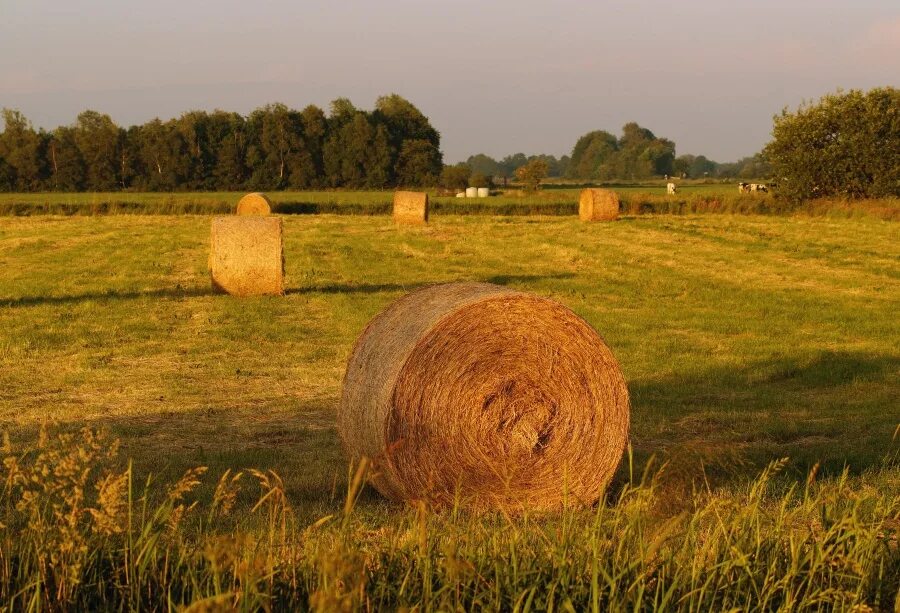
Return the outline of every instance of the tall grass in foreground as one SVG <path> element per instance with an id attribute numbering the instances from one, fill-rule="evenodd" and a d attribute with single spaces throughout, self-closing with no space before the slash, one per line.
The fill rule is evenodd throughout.
<path id="1" fill-rule="evenodd" d="M 624 488 L 612 504 L 537 517 L 474 516 L 458 511 L 433 512 L 423 506 L 387 513 L 361 514 L 353 510 L 364 476 L 364 466 L 352 476 L 344 508 L 309 524 L 297 521 L 278 475 L 253 471 L 221 474 L 211 498 L 199 501 L 194 495 L 205 476 L 203 467 L 190 470 L 177 483 L 134 482 L 130 468 L 123 468 L 112 440 L 86 429 L 78 435 L 41 436 L 34 448 L 14 449 L 5 439 L 0 497 L 0 600 L 13 610 L 169 610 L 189 606 L 189 610 L 315 609 L 320 610 L 498 610 L 527 611 L 820 609 L 896 610 L 900 603 L 900 471 L 894 459 L 861 476 L 818 482 L 812 472 L 805 484 L 792 485 L 777 476 L 785 461 L 775 462 L 746 487 L 726 492 L 699 492 L 683 504 L 672 504 L 657 486 L 657 475 L 647 475 Z M 236 501 L 244 496 L 255 500 L 250 513 L 234 514 Z"/>

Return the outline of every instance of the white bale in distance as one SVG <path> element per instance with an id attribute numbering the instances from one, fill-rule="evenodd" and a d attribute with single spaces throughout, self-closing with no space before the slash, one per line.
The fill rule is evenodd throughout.
<path id="1" fill-rule="evenodd" d="M 485 187 L 480 187 L 478 188 L 477 189 L 477 197 L 482 198 L 488 197 L 490 193 L 490 192 L 489 188 Z"/>
<path id="2" fill-rule="evenodd" d="M 468 198 L 474 198 L 478 196 L 478 188 L 474 187 L 468 187 L 465 192 L 465 196 Z"/>
<path id="3" fill-rule="evenodd" d="M 465 198 L 466 196 L 465 192 L 459 192 L 456 194 L 456 198 Z"/>

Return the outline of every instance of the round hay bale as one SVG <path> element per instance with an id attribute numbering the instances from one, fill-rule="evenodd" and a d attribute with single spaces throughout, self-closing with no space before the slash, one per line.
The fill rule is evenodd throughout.
<path id="1" fill-rule="evenodd" d="M 427 223 L 428 217 L 429 200 L 427 194 L 422 192 L 398 191 L 394 193 L 393 204 L 393 217 L 395 221 L 400 224 L 418 225 Z"/>
<path id="2" fill-rule="evenodd" d="M 247 194 L 241 198 L 237 205 L 236 212 L 237 215 L 267 215 L 271 214 L 272 206 L 272 202 L 265 194 L 258 192 Z"/>
<path id="3" fill-rule="evenodd" d="M 346 451 L 354 460 L 365 456 L 374 462 L 370 480 L 381 493 L 392 500 L 425 500 L 437 505 L 451 505 L 457 500 L 472 507 L 513 510 L 557 508 L 565 504 L 591 504 L 600 498 L 620 461 L 629 430 L 629 396 L 619 365 L 600 335 L 582 319 L 555 301 L 485 283 L 454 283 L 427 287 L 399 299 L 372 320 L 356 342 L 346 370 L 337 424 Z"/>
<path id="4" fill-rule="evenodd" d="M 214 217 L 211 226 L 211 244 L 209 260 L 209 267 L 213 289 L 218 292 L 238 296 L 271 295 L 284 295 L 283 223 L 280 217 L 231 217 Z"/>
<path id="5" fill-rule="evenodd" d="M 612 190 L 600 189 L 584 189 L 581 193 L 579 200 L 579 216 L 582 221 L 611 221 L 618 218 L 619 210 L 619 199 L 616 193 Z"/>

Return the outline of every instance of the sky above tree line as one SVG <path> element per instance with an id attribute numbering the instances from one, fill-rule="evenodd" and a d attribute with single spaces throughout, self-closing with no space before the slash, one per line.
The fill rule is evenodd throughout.
<path id="1" fill-rule="evenodd" d="M 499 158 L 512 152 L 569 154 L 579 135 L 600 128 L 617 134 L 626 121 L 635 121 L 677 144 L 678 154 L 691 153 L 726 162 L 758 152 L 769 139 L 774 113 L 836 90 L 900 84 L 900 4 L 894 0 L 757 0 L 746 2 L 685 0 L 681 2 L 620 1 L 348 0 L 253 0 L 123 2 L 119 0 L 0 0 L 0 106 L 18 108 L 37 126 L 49 129 L 72 122 L 85 108 L 106 112 L 121 125 L 139 124 L 158 116 L 165 120 L 191 109 L 249 111 L 272 101 L 298 108 L 347 96 L 360 108 L 371 108 L 377 96 L 395 91 L 416 104 L 441 133 L 445 162 L 456 162 L 480 151 Z"/>

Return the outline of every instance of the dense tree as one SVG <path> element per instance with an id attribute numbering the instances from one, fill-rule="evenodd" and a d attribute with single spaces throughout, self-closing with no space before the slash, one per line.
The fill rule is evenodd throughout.
<path id="1" fill-rule="evenodd" d="M 608 132 L 601 130 L 590 132 L 579 138 L 574 147 L 571 158 L 567 166 L 567 176 L 581 180 L 600 179 L 606 180 L 626 178 L 633 179 L 672 174 L 675 157 L 675 144 L 668 139 L 658 138 L 649 130 L 640 126 L 634 122 L 629 122 L 623 126 L 621 137 L 617 138 Z"/>
<path id="2" fill-rule="evenodd" d="M 119 129 L 108 115 L 89 110 L 78 115 L 74 131 L 75 142 L 85 167 L 86 188 L 93 191 L 108 191 L 126 187 L 126 178 L 121 171 L 124 153 L 123 149 L 124 143 Z"/>
<path id="3" fill-rule="evenodd" d="M 440 176 L 439 185 L 445 189 L 458 190 L 465 189 L 469 184 L 469 178 L 471 174 L 470 168 L 465 162 L 451 166 L 444 166 Z"/>
<path id="4" fill-rule="evenodd" d="M 40 136 L 33 128 L 30 122 L 19 111 L 3 108 L 2 113 L 5 127 L 0 136 L 0 157 L 4 162 L 3 167 L 0 171 L 0 185 L 9 190 L 28 191 L 39 189 L 42 177 L 42 140 Z"/>
<path id="5" fill-rule="evenodd" d="M 396 169 L 397 184 L 407 186 L 422 186 L 433 185 L 437 179 L 436 168 L 443 168 L 442 160 L 440 151 L 430 141 L 422 139 L 408 139 L 403 141 L 397 160 Z"/>
<path id="6" fill-rule="evenodd" d="M 605 131 L 600 130 L 587 133 L 577 140 L 572 152 L 566 176 L 577 179 L 591 179 L 597 176 L 601 167 L 618 149 L 618 142 L 615 136 Z"/>
<path id="7" fill-rule="evenodd" d="M 540 186 L 541 180 L 547 176 L 548 170 L 548 166 L 546 162 L 540 159 L 535 159 L 516 169 L 515 175 L 517 179 L 523 183 L 528 190 L 537 190 Z"/>
<path id="8" fill-rule="evenodd" d="M 50 187 L 55 190 L 66 191 L 81 191 L 84 187 L 86 174 L 85 165 L 75 139 L 75 128 L 70 126 L 63 126 L 56 129 L 49 137 L 47 148 L 47 158 L 49 163 L 50 181 Z"/>
<path id="9" fill-rule="evenodd" d="M 825 96 L 816 103 L 806 103 L 794 112 L 784 111 L 774 118 L 773 139 L 766 147 L 764 152 L 781 184 L 781 192 L 798 199 L 820 196 L 835 196 L 852 198 L 900 196 L 900 90 L 886 86 L 865 92 L 854 90 Z"/>
<path id="10" fill-rule="evenodd" d="M 330 186 L 357 188 L 370 187 L 381 188 L 392 182 L 392 162 L 394 155 L 391 148 L 387 131 L 383 125 L 373 126 L 365 112 L 355 111 L 352 118 L 341 115 L 337 130 L 331 131 L 325 143 L 323 152 L 324 158 L 325 178 Z"/>
<path id="11" fill-rule="evenodd" d="M 505 172 L 498 162 L 494 158 L 482 153 L 470 156 L 465 163 L 472 173 L 480 173 L 485 176 L 494 177 L 498 177 L 507 176 Z"/>
<path id="12" fill-rule="evenodd" d="M 474 172 L 470 175 L 469 182 L 469 186 L 478 188 L 491 187 L 491 177 L 490 177 L 479 172 Z"/>

